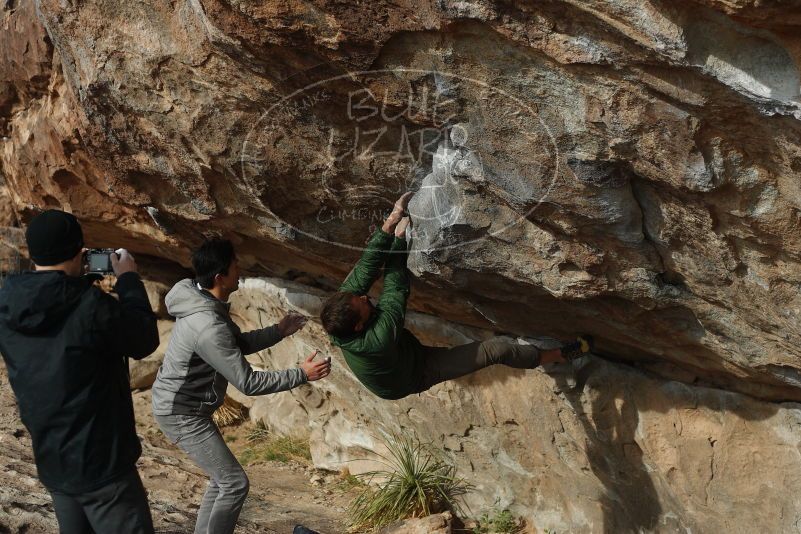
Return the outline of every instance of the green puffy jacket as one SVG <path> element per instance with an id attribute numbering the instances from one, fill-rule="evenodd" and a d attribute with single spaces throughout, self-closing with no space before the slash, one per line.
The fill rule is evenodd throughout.
<path id="1" fill-rule="evenodd" d="M 365 329 L 352 336 L 343 338 L 331 336 L 332 343 L 341 348 L 347 363 L 358 379 L 374 394 L 385 399 L 399 399 L 417 391 L 422 373 L 422 345 L 409 331 L 403 328 L 407 301 L 410 291 L 409 275 L 406 267 L 407 251 L 406 241 L 386 233 L 379 229 L 373 235 L 359 261 L 339 289 L 359 295 L 366 295 L 384 269 L 384 288 L 374 311 Z"/>

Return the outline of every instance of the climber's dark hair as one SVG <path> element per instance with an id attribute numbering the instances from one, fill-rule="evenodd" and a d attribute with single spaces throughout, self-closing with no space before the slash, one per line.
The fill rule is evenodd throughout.
<path id="1" fill-rule="evenodd" d="M 209 289 L 213 288 L 216 274 L 227 275 L 229 267 L 236 258 L 232 242 L 228 240 L 218 238 L 206 239 L 192 255 L 192 265 L 196 275 L 195 282 L 205 289 Z"/>
<path id="2" fill-rule="evenodd" d="M 324 305 L 321 314 L 321 321 L 324 328 L 328 334 L 338 337 L 346 337 L 355 333 L 355 328 L 360 319 L 358 312 L 351 307 L 351 300 L 355 296 L 352 292 L 340 291 L 331 296 Z"/>

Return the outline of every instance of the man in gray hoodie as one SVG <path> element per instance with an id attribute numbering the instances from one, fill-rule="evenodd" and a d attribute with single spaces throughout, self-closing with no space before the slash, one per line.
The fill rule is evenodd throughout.
<path id="1" fill-rule="evenodd" d="M 175 285 L 166 297 L 167 311 L 177 319 L 163 362 L 152 389 L 153 409 L 156 420 L 166 436 L 183 450 L 209 475 L 210 481 L 198 512 L 194 534 L 232 534 L 249 489 L 249 481 L 244 471 L 225 443 L 211 416 L 223 402 L 228 382 L 246 395 L 262 395 L 288 390 L 307 382 L 323 378 L 330 373 L 330 363 L 326 361 L 315 362 L 316 351 L 296 368 L 279 371 L 255 371 L 243 356 L 268 348 L 299 329 L 307 322 L 302 315 L 289 314 L 277 324 L 263 329 L 242 333 L 230 317 L 228 298 L 238 287 L 239 269 L 231 241 L 214 239 L 205 242 L 193 255 L 192 261 L 196 276 L 195 280 L 185 279 Z"/>

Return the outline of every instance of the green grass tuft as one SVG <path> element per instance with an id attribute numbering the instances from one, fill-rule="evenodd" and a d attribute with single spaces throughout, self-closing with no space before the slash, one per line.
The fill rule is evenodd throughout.
<path id="1" fill-rule="evenodd" d="M 259 422 L 246 436 L 246 440 L 250 445 L 241 452 L 238 459 L 242 465 L 248 465 L 262 461 L 275 461 L 285 463 L 293 461 L 306 465 L 311 464 L 311 454 L 308 440 L 290 436 L 280 436 L 273 434 L 267 430 L 263 423 Z"/>
<path id="2" fill-rule="evenodd" d="M 267 440 L 271 435 L 270 431 L 266 427 L 263 421 L 259 420 L 254 427 L 247 432 L 246 437 L 246 441 L 249 443 L 261 442 Z"/>
<path id="3" fill-rule="evenodd" d="M 350 473 L 347 467 L 340 472 L 336 485 L 337 489 L 343 492 L 347 492 L 355 488 L 363 489 L 366 487 L 365 483 L 356 476 Z"/>
<path id="4" fill-rule="evenodd" d="M 473 534 L 516 534 L 522 531 L 522 521 L 517 518 L 507 509 L 500 510 L 496 506 L 491 512 L 485 513 L 478 519 L 478 524 L 473 530 Z"/>

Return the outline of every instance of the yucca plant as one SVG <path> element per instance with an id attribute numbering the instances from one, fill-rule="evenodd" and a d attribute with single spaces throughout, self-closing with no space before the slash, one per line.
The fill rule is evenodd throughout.
<path id="1" fill-rule="evenodd" d="M 376 530 L 395 521 L 411 517 L 420 517 L 448 510 L 463 516 L 459 499 L 472 488 L 464 479 L 457 477 L 455 467 L 447 462 L 442 455 L 429 444 L 423 444 L 416 438 L 393 433 L 384 435 L 389 457 L 381 455 L 382 463 L 388 468 L 358 475 L 359 479 L 368 485 L 350 504 L 351 531 Z M 378 487 L 371 487 L 370 482 L 378 482 Z"/>

